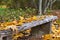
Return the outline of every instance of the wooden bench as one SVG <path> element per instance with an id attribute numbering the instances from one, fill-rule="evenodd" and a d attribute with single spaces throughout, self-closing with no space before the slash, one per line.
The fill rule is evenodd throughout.
<path id="1" fill-rule="evenodd" d="M 42 20 L 33 21 L 29 23 L 25 23 L 21 26 L 17 26 L 17 28 L 19 32 L 23 30 L 26 30 L 31 28 L 32 29 L 31 33 L 33 38 L 35 36 L 36 37 L 40 35 L 41 36 L 45 34 L 47 34 L 51 33 L 51 27 L 52 21 L 56 20 L 57 18 L 57 16 L 49 16 L 51 17 L 46 16 L 46 18 Z M 6 31 L 0 31 L 0 40 L 3 40 L 5 38 L 7 40 L 12 40 L 12 34 L 13 32 L 9 30 L 4 30 Z"/>

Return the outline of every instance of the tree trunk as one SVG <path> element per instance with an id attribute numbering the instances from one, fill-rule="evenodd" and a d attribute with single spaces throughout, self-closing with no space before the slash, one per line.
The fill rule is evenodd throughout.
<path id="1" fill-rule="evenodd" d="M 39 15 L 42 15 L 42 0 L 39 0 Z"/>

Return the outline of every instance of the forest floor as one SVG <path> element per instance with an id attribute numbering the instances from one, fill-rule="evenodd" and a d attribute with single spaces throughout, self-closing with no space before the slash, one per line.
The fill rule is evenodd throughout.
<path id="1" fill-rule="evenodd" d="M 60 10 L 55 10 L 51 13 L 54 15 L 58 17 L 57 23 L 58 23 L 60 27 Z"/>
<path id="2" fill-rule="evenodd" d="M 44 38 L 45 38 L 44 40 L 60 40 L 60 32 L 58 34 L 57 31 L 60 31 L 60 29 L 57 30 L 57 31 L 56 30 L 53 30 L 53 31 L 56 31 L 57 35 L 56 34 L 53 34 L 53 35 L 56 35 L 56 38 L 51 36 L 50 34 L 47 34 L 47 35 L 46 34 Z M 59 24 L 59 27 L 58 28 L 60 28 L 60 10 L 55 10 L 50 13 L 48 15 L 54 15 L 58 17 L 57 24 Z M 53 26 L 52 26 L 52 29 L 53 29 Z M 50 38 L 49 38 L 50 35 Z M 59 36 L 59 37 L 58 37 Z M 52 39 L 51 39 L 52 38 Z"/>
<path id="3" fill-rule="evenodd" d="M 54 10 L 50 13 L 47 14 L 50 15 L 54 15 L 58 17 L 57 23 L 60 24 L 60 10 Z"/>
<path id="4" fill-rule="evenodd" d="M 60 25 L 60 10 L 54 10 L 52 13 L 52 14 L 57 16 L 58 18 L 58 22 Z"/>

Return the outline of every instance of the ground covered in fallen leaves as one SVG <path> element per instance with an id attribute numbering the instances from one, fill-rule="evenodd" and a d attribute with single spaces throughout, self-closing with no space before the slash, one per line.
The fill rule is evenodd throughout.
<path id="1" fill-rule="evenodd" d="M 54 15 L 58 17 L 58 21 L 57 19 L 55 23 L 56 23 L 56 25 L 52 24 L 52 32 L 53 33 L 49 34 L 43 36 L 43 40 L 60 40 L 60 10 L 55 10 L 53 11 L 47 15 Z M 56 26 L 57 24 L 57 28 Z"/>

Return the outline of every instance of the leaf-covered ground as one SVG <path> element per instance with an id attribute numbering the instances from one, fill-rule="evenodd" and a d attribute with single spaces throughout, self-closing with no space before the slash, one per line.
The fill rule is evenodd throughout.
<path id="1" fill-rule="evenodd" d="M 56 21 L 58 25 L 59 23 L 58 30 L 56 28 L 54 24 L 52 27 L 53 30 L 52 31 L 56 33 L 52 34 L 50 34 L 44 35 L 44 36 L 43 40 L 60 40 L 60 10 L 55 10 L 48 14 L 49 15 L 54 15 L 58 17 L 58 21 L 57 19 Z M 53 35 L 53 36 L 52 37 L 52 35 Z"/>

